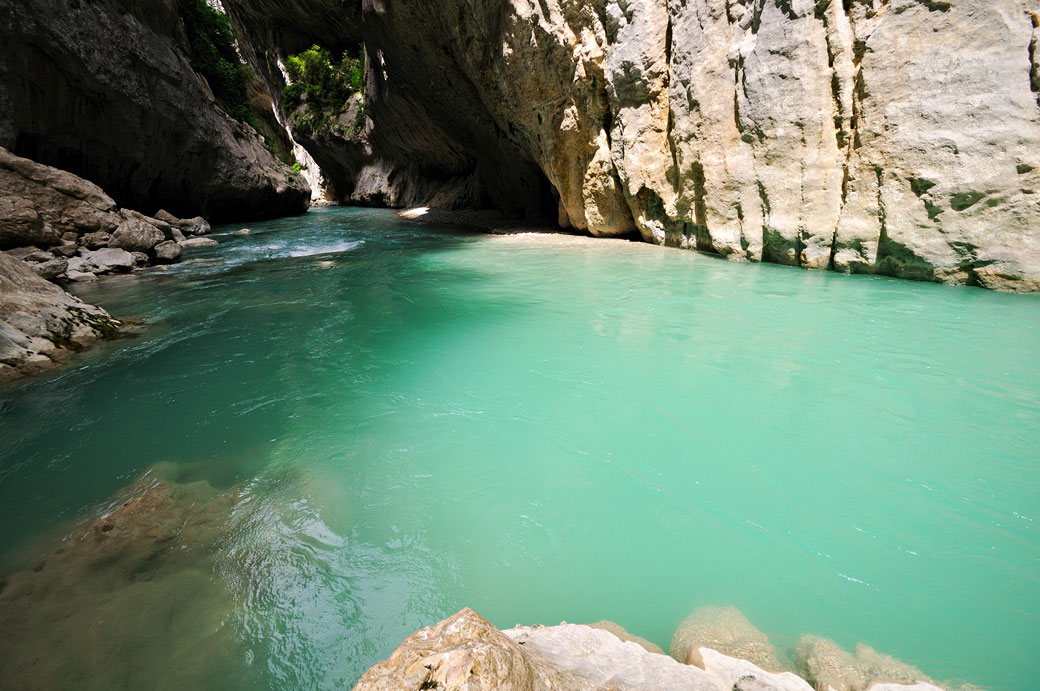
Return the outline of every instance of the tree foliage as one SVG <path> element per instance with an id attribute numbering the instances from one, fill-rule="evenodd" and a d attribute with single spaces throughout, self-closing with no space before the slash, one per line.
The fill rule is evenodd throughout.
<path id="1" fill-rule="evenodd" d="M 208 6 L 204 0 L 178 0 L 178 9 L 185 26 L 189 42 L 190 57 L 193 65 L 206 79 L 215 96 L 232 116 L 241 121 L 250 122 L 254 117 L 248 104 L 247 85 L 252 76 L 251 72 L 240 60 L 236 50 L 234 34 L 227 16 Z"/>
<path id="2" fill-rule="evenodd" d="M 283 91 L 283 101 L 286 108 L 291 111 L 305 105 L 304 111 L 293 114 L 296 125 L 306 131 L 315 131 L 333 116 L 341 112 L 354 93 L 363 93 L 364 79 L 362 58 L 353 56 L 346 50 L 337 62 L 328 50 L 317 45 L 312 47 L 296 55 L 289 56 L 286 65 L 289 81 Z"/>

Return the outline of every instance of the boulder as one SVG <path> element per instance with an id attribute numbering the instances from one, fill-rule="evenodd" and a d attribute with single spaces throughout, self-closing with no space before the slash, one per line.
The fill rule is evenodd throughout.
<path id="1" fill-rule="evenodd" d="M 66 272 L 67 279 L 74 282 L 87 282 L 96 281 L 97 279 L 96 275 L 91 272 L 68 270 Z"/>
<path id="2" fill-rule="evenodd" d="M 192 237 L 178 243 L 184 248 L 204 247 L 209 246 L 215 246 L 219 244 L 217 241 L 210 238 L 198 237 Z"/>
<path id="3" fill-rule="evenodd" d="M 177 242 L 182 242 L 187 238 L 180 229 L 174 226 L 171 232 L 171 239 Z"/>
<path id="4" fill-rule="evenodd" d="M 27 244 L 47 245 L 99 230 L 110 231 L 116 228 L 120 220 L 115 202 L 96 185 L 68 172 L 15 155 L 0 146 L 0 189 L 3 195 L 0 199 L 0 249 Z"/>
<path id="5" fill-rule="evenodd" d="M 165 239 L 164 233 L 154 226 L 142 220 L 136 219 L 130 219 L 121 223 L 112 235 L 111 245 L 120 249 L 130 251 L 148 252 Z"/>
<path id="6" fill-rule="evenodd" d="M 527 691 L 535 688 L 535 671 L 520 646 L 470 609 L 466 608 L 434 626 L 425 628 L 409 636 L 388 658 L 369 669 L 356 684 L 355 691 L 384 691 L 410 689 L 512 689 L 516 691 Z"/>
<path id="7" fill-rule="evenodd" d="M 61 256 L 67 258 L 74 256 L 78 252 L 79 246 L 74 242 L 62 242 L 64 243 L 51 248 L 50 252 L 56 256 Z"/>
<path id="8" fill-rule="evenodd" d="M 18 247 L 7 251 L 7 255 L 26 262 L 41 262 L 50 260 L 54 256 L 50 253 L 33 246 L 28 246 L 24 247 Z"/>
<path id="9" fill-rule="evenodd" d="M 247 235 L 251 235 L 253 231 L 247 228 L 243 228 L 233 232 L 233 235 L 240 235 L 242 236 Z"/>
<path id="10" fill-rule="evenodd" d="M 670 655 L 678 661 L 693 664 L 699 657 L 697 648 L 710 648 L 729 656 L 747 660 L 768 671 L 777 673 L 792 670 L 791 662 L 782 658 L 774 646 L 770 644 L 765 634 L 752 625 L 736 607 L 703 607 L 696 610 L 680 624 L 673 636 L 670 647 Z"/>
<path id="11" fill-rule="evenodd" d="M 635 643 L 649 652 L 660 654 L 666 654 L 664 650 L 657 645 L 645 639 L 630 633 L 625 629 L 612 621 L 602 620 L 588 625 L 611 633 L 623 641 L 630 641 Z"/>
<path id="12" fill-rule="evenodd" d="M 9 378 L 45 369 L 69 354 L 101 338 L 117 333 L 121 325 L 102 309 L 85 303 L 38 275 L 25 263 L 0 252 L 0 366 L 0 378 Z"/>
<path id="13" fill-rule="evenodd" d="M 16 196 L 0 196 L 0 249 L 30 244 L 47 245 L 61 241 L 61 234 L 41 217 L 30 199 Z M 4 176 L 0 175 L 0 184 Z"/>
<path id="14" fill-rule="evenodd" d="M 64 258 L 51 258 L 50 260 L 43 262 L 32 264 L 30 266 L 34 272 L 42 278 L 52 280 L 65 273 L 68 266 L 68 260 Z"/>
<path id="15" fill-rule="evenodd" d="M 179 219 L 163 209 L 160 209 L 154 216 L 155 219 L 162 221 L 174 226 L 178 226 L 180 223 L 180 219 Z"/>
<path id="16" fill-rule="evenodd" d="M 519 626 L 502 632 L 520 646 L 536 671 L 535 689 L 615 690 L 637 690 L 681 689 L 687 691 L 731 691 L 730 686 L 722 686 L 712 675 L 697 667 L 681 664 L 667 656 L 648 652 L 636 643 L 622 641 L 612 633 L 584 625 L 563 624 L 556 626 Z"/>
<path id="17" fill-rule="evenodd" d="M 84 263 L 75 262 L 74 258 L 69 260 L 69 268 L 78 271 L 90 270 L 94 273 L 127 272 L 134 268 L 135 262 L 133 253 L 117 248 L 106 248 L 98 250 L 83 252 L 81 256 Z"/>
<path id="18" fill-rule="evenodd" d="M 203 217 L 195 217 L 181 220 L 178 226 L 186 235 L 195 236 L 208 235 L 211 231 L 211 226 Z"/>
<path id="19" fill-rule="evenodd" d="M 857 645 L 853 653 L 847 652 L 831 640 L 817 636 L 803 636 L 797 643 L 795 649 L 797 667 L 801 674 L 820 688 L 835 691 L 865 691 L 889 684 L 931 684 L 935 682 L 918 669 L 887 655 L 883 655 L 866 645 Z"/>
<path id="20" fill-rule="evenodd" d="M 165 264 L 174 263 L 180 259 L 182 252 L 181 246 L 175 241 L 170 240 L 157 244 L 154 249 L 156 263 Z"/>
<path id="21" fill-rule="evenodd" d="M 81 245 L 91 250 L 99 249 L 110 246 L 112 239 L 112 235 L 104 231 L 96 231 L 91 233 L 87 233 L 82 236 L 79 241 Z"/>
<path id="22" fill-rule="evenodd" d="M 151 264 L 151 260 L 147 254 L 142 252 L 132 252 L 135 264 L 135 268 L 140 268 L 148 266 Z"/>

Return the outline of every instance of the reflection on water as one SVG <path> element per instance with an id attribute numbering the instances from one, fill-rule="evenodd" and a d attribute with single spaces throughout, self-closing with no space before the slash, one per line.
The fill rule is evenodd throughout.
<path id="1" fill-rule="evenodd" d="M 966 678 L 992 689 L 1024 689 L 1040 672 L 1031 642 L 1040 639 L 1040 465 L 1040 300 L 1027 296 L 745 265 L 626 242 L 536 237 L 484 237 L 402 223 L 385 211 L 338 209 L 258 224 L 250 237 L 218 233 L 219 246 L 188 251 L 186 264 L 81 287 L 82 295 L 117 314 L 143 314 L 150 325 L 140 337 L 100 347 L 53 376 L 0 389 L 0 574 L 0 670 L 16 669 L 13 685 L 202 688 L 342 688 L 414 631 L 469 605 L 499 626 L 609 619 L 665 648 L 684 615 L 701 605 L 735 605 L 788 652 L 807 631 L 833 638 L 848 651 L 862 640 L 941 679 Z M 845 669 L 881 663 L 816 646 Z"/>

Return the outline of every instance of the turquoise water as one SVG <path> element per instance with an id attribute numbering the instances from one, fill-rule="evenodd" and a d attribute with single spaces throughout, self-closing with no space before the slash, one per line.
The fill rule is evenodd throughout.
<path id="1" fill-rule="evenodd" d="M 740 265 L 689 252 L 623 242 L 549 236 L 489 237 L 404 223 L 379 210 L 337 209 L 254 225 L 251 237 L 220 235 L 220 247 L 199 249 L 173 270 L 100 282 L 79 292 L 118 315 L 140 314 L 152 325 L 139 337 L 105 345 L 58 374 L 0 389 L 0 555 L 12 571 L 27 549 L 76 518 L 96 512 L 108 497 L 155 463 L 174 463 L 183 481 L 201 480 L 242 497 L 206 569 L 220 589 L 223 621 L 237 643 L 214 687 L 335 688 L 353 681 L 413 631 L 469 605 L 498 625 L 613 620 L 665 647 L 680 620 L 698 605 L 734 604 L 783 648 L 807 632 L 827 636 L 848 648 L 861 641 L 916 665 L 937 679 L 963 679 L 991 689 L 1030 689 L 1040 671 L 1040 298 L 869 277 L 850 277 L 763 265 Z M 179 628 L 154 634 L 165 647 L 197 633 Z M 142 660 L 136 682 L 161 673 Z"/>

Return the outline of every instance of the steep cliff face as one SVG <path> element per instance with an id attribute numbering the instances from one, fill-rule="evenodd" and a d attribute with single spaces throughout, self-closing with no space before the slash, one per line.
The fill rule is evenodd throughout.
<path id="1" fill-rule="evenodd" d="M 99 0 L 90 2 L 43 0 L 1 0 L 0 43 L 4 45 L 0 68 L 0 144 L 20 155 L 76 173 L 104 187 L 120 204 L 153 212 L 163 207 L 185 217 L 200 214 L 219 220 L 302 212 L 310 197 L 305 183 L 271 155 L 254 129 L 228 116 L 218 105 L 208 83 L 192 67 L 186 55 L 187 38 L 176 0 Z"/>
<path id="2" fill-rule="evenodd" d="M 537 163 L 560 196 L 560 221 L 601 236 L 637 229 L 647 241 L 715 252 L 731 258 L 1017 289 L 1040 289 L 1040 122 L 1036 78 L 1037 2 L 1027 1 L 958 0 L 952 3 L 911 0 L 753 0 L 745 3 L 716 0 L 515 0 L 495 2 L 444 0 L 431 6 L 371 1 L 366 4 L 374 51 L 400 89 L 430 92 L 443 78 L 446 55 L 474 98 L 485 107 L 500 134 Z M 452 101 L 455 87 L 444 89 L 440 101 Z"/>
<path id="3" fill-rule="evenodd" d="M 638 231 L 649 242 L 716 252 L 729 258 L 1020 290 L 1040 289 L 1040 79 L 1037 75 L 1040 6 L 1033 0 L 514 0 L 439 0 L 424 3 L 366 0 L 350 4 L 350 39 L 364 38 L 369 62 L 367 147 L 363 155 L 345 154 L 351 165 L 330 164 L 354 200 L 469 206 L 491 204 L 515 213 L 557 201 L 560 223 L 606 237 Z M 330 140 L 307 143 L 318 159 L 343 158 L 346 148 Z M 296 25 L 306 24 L 305 8 L 297 7 Z M 307 36 L 320 40 L 318 25 Z"/>

